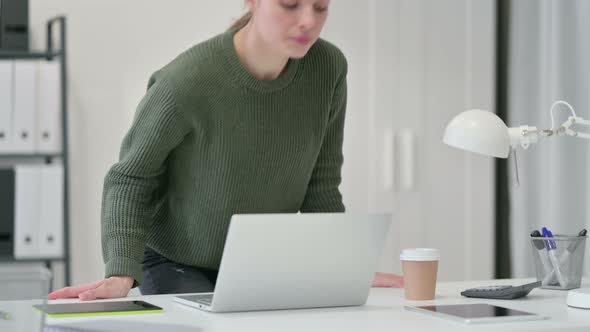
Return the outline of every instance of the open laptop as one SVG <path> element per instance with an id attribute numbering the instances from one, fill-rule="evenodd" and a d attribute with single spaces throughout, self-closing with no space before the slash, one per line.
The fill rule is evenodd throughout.
<path id="1" fill-rule="evenodd" d="M 204 293 L 173 297 L 176 302 L 212 312 L 227 312 L 363 305 L 366 301 L 391 221 L 391 214 L 308 213 L 304 214 L 264 214 L 234 215 L 230 223 L 214 293 Z"/>

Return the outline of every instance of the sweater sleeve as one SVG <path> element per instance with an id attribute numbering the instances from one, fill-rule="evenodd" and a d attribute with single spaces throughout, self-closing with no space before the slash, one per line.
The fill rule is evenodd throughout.
<path id="1" fill-rule="evenodd" d="M 346 68 L 346 64 L 344 61 L 344 69 L 337 82 L 333 96 L 333 100 L 330 112 L 330 116 L 320 152 L 316 161 L 303 203 L 300 209 L 301 212 L 344 212 L 345 208 L 342 200 L 342 196 L 339 190 L 339 186 L 341 182 L 341 170 L 343 162 L 342 147 L 347 97 Z"/>
<path id="2" fill-rule="evenodd" d="M 146 94 L 138 106 L 132 125 L 121 145 L 119 161 L 112 166 L 106 175 L 104 182 L 101 217 L 101 237 L 103 256 L 105 263 L 105 277 L 121 275 L 134 277 L 134 288 L 141 283 L 141 264 L 146 238 L 154 209 L 154 195 L 161 184 L 161 180 L 166 171 L 166 159 L 173 149 L 180 144 L 190 130 L 189 123 L 177 114 L 173 92 L 167 85 L 165 80 L 157 80 L 155 74 L 150 80 Z"/>

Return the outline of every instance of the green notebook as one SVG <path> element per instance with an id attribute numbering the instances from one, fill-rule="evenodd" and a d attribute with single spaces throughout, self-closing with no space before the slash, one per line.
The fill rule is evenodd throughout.
<path id="1" fill-rule="evenodd" d="M 139 314 L 163 313 L 163 309 L 162 308 L 143 301 L 105 301 L 103 302 L 87 302 L 67 303 L 47 304 L 46 306 L 40 305 L 33 305 L 36 309 L 47 314 L 47 317 L 54 318 L 79 317 L 98 316 L 124 315 Z"/>

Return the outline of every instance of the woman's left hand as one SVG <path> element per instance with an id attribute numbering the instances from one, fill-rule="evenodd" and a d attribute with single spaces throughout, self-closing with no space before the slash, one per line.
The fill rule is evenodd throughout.
<path id="1" fill-rule="evenodd" d="M 398 275 L 394 274 L 388 273 L 377 272 L 374 278 L 372 283 L 372 287 L 385 287 L 402 288 L 404 287 L 403 276 Z"/>

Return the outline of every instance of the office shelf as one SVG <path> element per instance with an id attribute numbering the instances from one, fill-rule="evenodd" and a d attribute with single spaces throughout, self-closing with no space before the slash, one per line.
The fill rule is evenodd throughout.
<path id="1" fill-rule="evenodd" d="M 47 29 L 46 34 L 46 50 L 42 51 L 31 51 L 9 50 L 0 50 L 0 59 L 45 59 L 43 58 L 51 59 L 55 57 L 62 57 L 62 64 L 65 64 L 66 46 L 66 20 L 64 16 L 58 16 L 48 20 L 46 25 Z M 58 23 L 60 28 L 59 35 L 60 35 L 61 47 L 57 51 L 54 47 L 53 38 L 53 29 L 56 23 Z M 65 66 L 61 68 L 65 71 Z"/>
<path id="2" fill-rule="evenodd" d="M 56 154 L 49 154 L 35 153 L 33 154 L 0 154 L 0 159 L 28 159 L 55 158 L 62 158 L 65 156 L 64 155 L 60 153 Z"/>
<path id="3" fill-rule="evenodd" d="M 0 59 L 52 59 L 56 57 L 61 56 L 61 52 L 33 52 L 11 51 L 0 51 Z"/>
<path id="4" fill-rule="evenodd" d="M 25 51 L 0 51 L 0 59 L 35 59 L 39 60 L 46 59 L 51 60 L 57 58 L 60 64 L 61 104 L 61 125 L 62 153 L 30 153 L 0 154 L 0 161 L 4 161 L 9 159 L 22 160 L 44 159 L 47 163 L 56 158 L 60 158 L 63 165 L 64 172 L 63 187 L 64 200 L 63 204 L 64 230 L 63 238 L 64 254 L 62 258 L 53 258 L 43 257 L 31 259 L 17 259 L 14 257 L 4 256 L 0 256 L 0 262 L 22 263 L 27 262 L 43 262 L 51 269 L 51 262 L 64 262 L 65 267 L 64 282 L 65 285 L 70 285 L 71 277 L 71 260 L 69 244 L 70 217 L 69 212 L 69 169 L 68 146 L 68 129 L 67 86 L 66 19 L 64 16 L 58 16 L 48 20 L 46 24 L 46 50 L 29 52 Z M 55 30 L 59 39 L 59 49 L 54 48 L 53 33 Z"/>
<path id="5" fill-rule="evenodd" d="M 65 261 L 65 259 L 63 258 L 45 258 L 41 257 L 37 258 L 17 259 L 15 257 L 11 256 L 0 256 L 0 263 L 8 263 L 6 262 L 15 263 L 29 263 L 34 262 L 61 261 Z"/>

